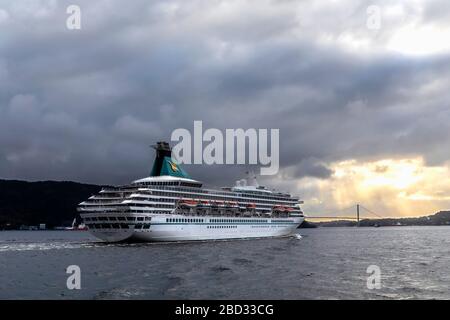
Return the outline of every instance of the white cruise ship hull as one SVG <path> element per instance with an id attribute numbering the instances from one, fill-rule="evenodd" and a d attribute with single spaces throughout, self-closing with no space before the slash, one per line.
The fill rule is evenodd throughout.
<path id="1" fill-rule="evenodd" d="M 129 224 L 127 229 L 120 228 L 100 229 L 88 229 L 92 234 L 98 238 L 106 242 L 123 242 L 121 241 L 142 242 L 190 241 L 257 238 L 287 236 L 294 233 L 296 229 L 303 221 L 304 217 L 276 218 L 278 219 L 264 218 L 248 218 L 232 217 L 228 218 L 216 217 L 204 217 L 192 216 L 170 215 L 163 217 L 157 215 L 153 216 L 148 228 L 136 228 L 136 224 Z"/>

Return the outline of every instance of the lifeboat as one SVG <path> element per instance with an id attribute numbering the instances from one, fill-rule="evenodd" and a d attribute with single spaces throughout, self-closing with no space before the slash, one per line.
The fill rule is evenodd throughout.
<path id="1" fill-rule="evenodd" d="M 218 200 L 217 199 L 216 203 L 218 206 L 222 206 L 223 208 L 224 204 L 224 201 Z"/>
<path id="2" fill-rule="evenodd" d="M 183 207 L 195 207 L 198 203 L 198 201 L 191 199 L 181 199 L 183 200 L 179 200 L 178 204 Z"/>
<path id="3" fill-rule="evenodd" d="M 247 208 L 250 209 L 255 209 L 256 208 L 256 204 L 254 203 L 249 203 L 248 205 L 247 203 Z"/>
<path id="4" fill-rule="evenodd" d="M 210 202 L 206 200 L 202 200 L 197 203 L 197 207 L 208 207 L 210 206 Z"/>

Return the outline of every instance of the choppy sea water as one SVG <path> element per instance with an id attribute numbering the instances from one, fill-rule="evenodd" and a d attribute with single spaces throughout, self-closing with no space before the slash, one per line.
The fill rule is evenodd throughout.
<path id="1" fill-rule="evenodd" d="M 298 230 L 299 236 L 289 238 L 180 243 L 121 244 L 102 244 L 86 232 L 48 231 L 10 231 L 0 232 L 0 299 L 450 299 L 450 227 L 391 227 L 387 228 L 323 228 Z M 66 286 L 66 268 L 70 265 L 78 265 L 81 269 L 81 290 L 68 290 Z M 367 289 L 368 265 L 378 265 L 381 271 L 381 289 Z"/>

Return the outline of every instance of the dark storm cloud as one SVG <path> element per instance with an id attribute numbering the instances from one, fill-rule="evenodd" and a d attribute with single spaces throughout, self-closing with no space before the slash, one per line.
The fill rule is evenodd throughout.
<path id="1" fill-rule="evenodd" d="M 351 50 L 333 42 L 319 41 L 321 36 L 337 36 L 346 31 L 365 34 L 365 6 L 361 3 L 350 6 L 348 12 L 335 14 L 335 26 L 332 13 L 324 9 L 324 17 L 303 3 L 266 1 L 256 7 L 250 2 L 234 3 L 240 10 L 231 10 L 230 5 L 219 1 L 134 1 L 126 6 L 120 1 L 76 1 L 82 8 L 82 30 L 70 31 L 65 28 L 66 7 L 75 1 L 0 1 L 0 146 L 0 176 L 4 178 L 37 179 L 67 179 L 99 183 L 124 183 L 149 173 L 153 155 L 147 146 L 157 140 L 168 140 L 173 129 L 180 128 L 192 129 L 194 120 L 203 120 L 205 128 L 280 128 L 281 165 L 292 179 L 308 176 L 326 178 L 332 173 L 326 163 L 353 158 L 376 158 L 386 156 L 423 155 L 429 163 L 438 164 L 448 160 L 450 124 L 448 83 L 450 55 L 407 56 L 389 51 Z M 187 166 L 193 176 L 216 185 L 224 185 L 236 180 L 247 167 Z M 383 41 L 390 31 L 387 27 L 374 41 Z M 308 15 L 317 17 L 316 24 L 308 22 Z M 299 17 L 295 10 L 297 4 L 305 15 Z M 428 18 L 434 9 L 431 1 Z"/>

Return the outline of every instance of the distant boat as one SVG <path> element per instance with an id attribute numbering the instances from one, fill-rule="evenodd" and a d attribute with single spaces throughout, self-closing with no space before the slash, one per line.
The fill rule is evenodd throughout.
<path id="1" fill-rule="evenodd" d="M 71 227 L 66 227 L 65 230 L 72 231 L 86 231 L 88 230 L 87 226 L 83 223 L 82 223 L 77 226 L 76 223 L 76 218 L 74 218 L 73 222 Z"/>

